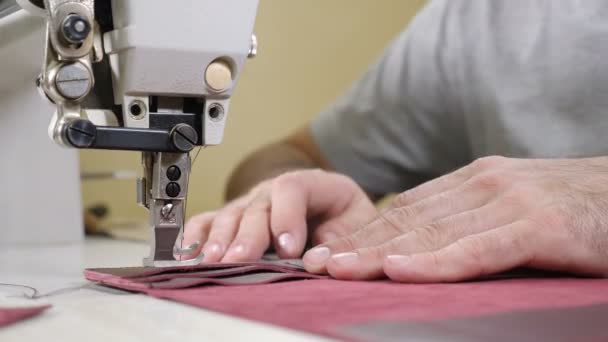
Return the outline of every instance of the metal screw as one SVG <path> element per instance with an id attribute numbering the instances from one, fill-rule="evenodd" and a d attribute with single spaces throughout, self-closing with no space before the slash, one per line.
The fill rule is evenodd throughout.
<path id="1" fill-rule="evenodd" d="M 80 44 L 84 42 L 87 38 L 91 30 L 91 26 L 86 18 L 82 16 L 75 14 L 69 14 L 64 20 L 62 24 L 62 30 L 63 38 L 68 42 L 74 44 Z"/>
<path id="2" fill-rule="evenodd" d="M 181 172 L 178 166 L 172 165 L 167 170 L 166 175 L 167 173 L 167 178 L 172 181 L 178 181 L 181 176 Z"/>
<path id="3" fill-rule="evenodd" d="M 88 94 L 92 86 L 92 81 L 89 69 L 79 62 L 77 62 L 61 65 L 55 77 L 55 85 L 59 93 L 66 98 L 74 100 L 81 98 Z"/>
<path id="4" fill-rule="evenodd" d="M 79 148 L 85 148 L 90 147 L 94 143 L 96 136 L 96 127 L 93 123 L 88 120 L 82 119 L 77 119 L 68 124 L 65 134 L 68 142 L 73 146 Z"/>
<path id="5" fill-rule="evenodd" d="M 172 203 L 166 203 L 161 209 L 161 216 L 166 219 L 172 217 L 174 206 Z"/>
<path id="6" fill-rule="evenodd" d="M 179 194 L 181 190 L 181 189 L 178 183 L 172 182 L 166 185 L 166 194 L 170 197 L 177 197 Z"/>
<path id="7" fill-rule="evenodd" d="M 192 150 L 198 141 L 198 135 L 196 131 L 190 126 L 186 124 L 178 124 L 172 129 L 171 136 L 172 142 L 175 148 L 182 152 L 188 152 Z"/>

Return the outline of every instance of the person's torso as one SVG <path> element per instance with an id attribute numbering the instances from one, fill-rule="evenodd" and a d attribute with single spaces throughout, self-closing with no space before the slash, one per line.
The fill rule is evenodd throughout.
<path id="1" fill-rule="evenodd" d="M 458 108 L 449 109 L 462 112 L 473 157 L 489 155 L 502 155 L 516 157 L 574 157 L 608 155 L 608 0 L 483 0 L 461 0 L 448 5 L 453 7 L 446 25 L 449 39 L 461 39 L 461 43 L 450 42 L 445 52 L 447 71 L 450 75 Z"/>

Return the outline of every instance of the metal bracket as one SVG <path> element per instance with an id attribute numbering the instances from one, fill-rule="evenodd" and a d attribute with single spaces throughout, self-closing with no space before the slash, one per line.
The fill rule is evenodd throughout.
<path id="1" fill-rule="evenodd" d="M 182 256 L 191 254 L 199 247 L 198 243 L 185 247 L 181 246 L 181 241 L 177 242 L 179 235 L 183 236 L 187 188 L 191 169 L 191 162 L 189 154 L 183 153 L 148 152 L 143 154 L 144 178 L 139 182 L 138 191 L 143 192 L 137 195 L 143 205 L 149 209 L 150 217 L 150 255 L 143 260 L 144 266 L 164 267 L 175 266 L 197 265 L 202 261 L 203 255 L 201 254 L 192 259 L 181 260 Z"/>
<path id="2" fill-rule="evenodd" d="M 61 59 L 75 59 L 83 57 L 89 54 L 94 42 L 93 34 L 89 34 L 87 38 L 80 44 L 69 44 L 65 42 L 61 36 L 62 29 L 61 27 L 68 15 L 75 14 L 86 18 L 92 27 L 94 24 L 94 0 L 43 0 L 48 14 L 48 21 L 50 29 L 50 38 L 53 47 Z"/>

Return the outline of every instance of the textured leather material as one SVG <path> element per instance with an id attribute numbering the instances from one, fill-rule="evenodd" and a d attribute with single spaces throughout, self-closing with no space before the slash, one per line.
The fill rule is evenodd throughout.
<path id="1" fill-rule="evenodd" d="M 32 307 L 10 308 L 6 308 L 0 307 L 0 328 L 4 327 L 9 325 L 35 316 L 39 314 L 50 307 L 50 304 L 45 306 Z"/>
<path id="2" fill-rule="evenodd" d="M 281 260 L 279 261 L 268 261 L 237 263 L 216 263 L 185 267 L 156 268 L 152 267 L 107 268 L 89 269 L 84 271 L 87 279 L 127 290 L 145 292 L 148 288 L 169 289 L 176 289 L 207 285 L 251 285 L 290 280 L 326 278 L 305 272 L 298 260 Z"/>
<path id="3" fill-rule="evenodd" d="M 465 330 L 460 336 L 467 336 L 467 330 L 471 329 L 470 336 L 475 336 L 475 323 L 468 324 L 470 318 L 474 320 L 490 315 L 514 314 L 532 310 L 544 310 L 548 311 L 604 304 L 608 304 L 608 279 L 577 278 L 551 273 L 514 273 L 515 279 L 503 274 L 490 278 L 470 282 L 435 284 L 401 284 L 387 280 L 363 282 L 328 279 L 311 279 L 296 281 L 276 281 L 307 276 L 300 268 L 281 265 L 262 263 L 246 263 L 225 265 L 215 264 L 189 269 L 167 270 L 105 271 L 110 273 L 89 270 L 85 273 L 88 279 L 116 287 L 145 293 L 151 296 L 167 299 L 239 317 L 346 340 L 383 340 L 379 338 L 366 338 L 366 334 L 353 328 L 385 323 L 410 324 L 410 330 L 397 330 L 401 338 L 406 339 L 422 329 L 421 324 L 441 324 L 447 320 L 464 320 L 456 328 Z M 490 320 L 488 325 L 496 336 L 513 336 L 508 330 L 517 328 L 508 325 L 509 320 Z M 212 284 L 233 286 L 208 286 Z M 527 336 L 525 330 L 519 336 Z M 534 330 L 529 330 L 529 334 L 535 334 Z M 233 267 L 235 272 L 228 272 Z M 121 277 L 114 274 L 127 275 Z"/>

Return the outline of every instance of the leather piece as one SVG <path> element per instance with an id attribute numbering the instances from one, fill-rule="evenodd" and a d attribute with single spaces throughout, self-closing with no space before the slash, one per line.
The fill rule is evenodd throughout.
<path id="1" fill-rule="evenodd" d="M 0 307 L 0 328 L 7 326 L 12 324 L 35 316 L 39 314 L 50 307 L 50 304 L 45 306 L 32 307 L 10 308 L 6 308 Z"/>
<path id="2" fill-rule="evenodd" d="M 304 269 L 300 260 L 279 260 L 255 262 L 225 263 L 210 263 L 193 266 L 163 267 L 133 267 L 111 268 L 94 268 L 85 270 L 85 272 L 93 272 L 116 276 L 123 278 L 134 278 L 145 277 L 163 274 L 169 274 L 190 273 L 194 271 L 202 271 L 230 269 L 235 267 L 250 266 L 255 266 L 261 269 L 274 270 L 287 272 L 288 271 L 303 271 Z"/>
<path id="3" fill-rule="evenodd" d="M 175 290 L 150 289 L 146 292 L 152 296 L 172 300 L 206 309 L 240 317 L 345 340 L 356 340 L 352 336 L 345 334 L 342 327 L 381 321 L 429 321 L 542 309 L 549 310 L 608 303 L 608 279 L 555 278 L 547 279 L 537 278 L 487 281 L 447 284 L 400 284 L 387 281 L 363 282 L 351 282 L 326 279 L 266 284 L 256 286 L 210 287 Z M 502 335 L 504 331 L 496 331 L 495 335 Z"/>
<path id="4" fill-rule="evenodd" d="M 89 269 L 85 270 L 85 277 L 90 280 L 111 286 L 132 291 L 145 292 L 148 288 L 178 289 L 196 286 L 211 285 L 222 285 L 226 286 L 239 285 L 254 285 L 280 281 L 291 280 L 321 278 L 325 277 L 307 273 L 303 271 L 303 267 L 297 260 L 278 260 L 274 261 L 246 262 L 242 263 L 216 263 L 185 267 L 158 268 L 150 267 L 106 268 Z"/>
<path id="5" fill-rule="evenodd" d="M 245 273 L 257 270 L 259 266 L 252 265 L 247 266 L 241 266 L 230 268 L 188 272 L 182 274 L 190 278 L 208 278 L 215 277 L 236 275 Z M 163 274 L 159 274 L 151 276 L 129 278 L 136 282 L 144 282 L 142 283 L 151 282 L 157 282 L 169 280 L 175 278 L 175 273 L 167 273 Z"/>
<path id="6" fill-rule="evenodd" d="M 105 273 L 90 270 L 85 273 L 88 279 L 115 287 L 144 293 L 155 297 L 167 299 L 231 315 L 341 339 L 356 340 L 343 328 L 376 322 L 416 322 L 433 321 L 518 312 L 528 310 L 550 310 L 608 303 L 608 279 L 573 278 L 563 274 L 515 273 L 510 275 L 517 278 L 510 279 L 504 274 L 488 279 L 469 282 L 442 284 L 399 284 L 387 280 L 364 282 L 317 279 L 303 281 L 264 283 L 269 278 L 256 280 L 255 285 L 242 285 L 248 282 L 236 280 L 229 286 L 203 286 L 211 284 L 220 284 L 227 279 L 259 273 L 261 277 L 273 277 L 282 270 L 288 274 L 303 273 L 299 267 L 284 263 L 279 265 L 263 263 L 215 264 L 190 269 L 162 270 L 140 270 L 136 272 L 112 271 Z M 172 285 L 182 288 L 154 288 L 154 284 L 168 281 L 179 283 Z M 230 268 L 240 268 L 239 272 L 231 272 Z M 139 282 L 146 277 L 151 283 Z M 123 273 L 131 278 L 115 276 Z M 497 335 L 505 333 L 496 330 Z"/>
<path id="7" fill-rule="evenodd" d="M 156 289 L 178 289 L 196 286 L 209 285 L 222 285 L 226 286 L 243 285 L 255 285 L 264 284 L 287 280 L 309 279 L 314 278 L 310 275 L 305 273 L 298 273 L 294 272 L 288 273 L 262 272 L 260 273 L 255 273 L 238 275 L 224 278 L 187 278 L 183 277 L 175 278 L 166 281 L 150 283 L 149 286 Z"/>

